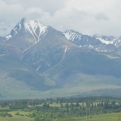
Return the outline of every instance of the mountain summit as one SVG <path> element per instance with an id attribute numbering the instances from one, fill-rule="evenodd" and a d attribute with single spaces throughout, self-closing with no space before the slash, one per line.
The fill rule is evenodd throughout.
<path id="1" fill-rule="evenodd" d="M 29 20 L 28 22 L 26 18 L 23 18 L 11 31 L 9 35 L 5 36 L 4 41 L 5 42 L 10 45 L 14 47 L 12 48 L 16 48 L 17 47 L 19 52 L 22 53 L 24 52 L 33 46 L 40 41 L 42 36 L 45 36 L 48 31 L 48 29 L 49 27 L 35 20 Z"/>
<path id="2" fill-rule="evenodd" d="M 26 18 L 23 18 L 12 30 L 10 34 L 11 35 L 6 36 L 7 40 L 9 40 L 11 36 L 12 37 L 13 37 L 20 33 L 26 32 L 27 34 L 27 32 L 31 34 L 35 40 L 35 42 L 38 42 L 40 40 L 40 36 L 46 32 L 48 27 L 39 22 L 35 20 L 29 20 L 28 22 Z"/>

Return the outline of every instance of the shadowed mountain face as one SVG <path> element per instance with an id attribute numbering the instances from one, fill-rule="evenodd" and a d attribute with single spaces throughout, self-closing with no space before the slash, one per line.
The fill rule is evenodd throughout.
<path id="1" fill-rule="evenodd" d="M 90 36 L 81 34 L 81 33 L 70 30 L 63 33 L 49 26 L 46 26 L 39 22 L 35 20 L 26 21 L 28 20 L 24 17 L 11 31 L 8 35 L 4 37 L 0 37 L 0 79 L 0 93 L 5 99 L 12 98 L 41 98 L 63 96 L 64 93 L 66 97 L 74 95 L 92 93 L 97 90 L 103 90 L 107 89 L 114 90 L 120 89 L 121 81 L 121 73 L 120 38 L 103 36 L 99 35 Z M 96 94 L 98 95 L 99 91 Z"/>
<path id="2" fill-rule="evenodd" d="M 2 35 L 1 37 L 0 35 L 0 42 L 3 38 Z"/>

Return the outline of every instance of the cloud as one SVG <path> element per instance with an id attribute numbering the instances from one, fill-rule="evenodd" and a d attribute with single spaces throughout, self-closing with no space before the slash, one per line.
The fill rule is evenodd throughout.
<path id="1" fill-rule="evenodd" d="M 48 12 L 53 13 L 57 10 L 63 7 L 64 7 L 65 1 L 67 0 L 25 0 L 27 1 L 23 0 L 11 0 L 13 1 L 9 0 L 4 0 L 9 4 L 21 4 L 25 9 L 32 8 L 40 8 L 44 10 L 45 11 L 50 11 Z"/>
<path id="2" fill-rule="evenodd" d="M 19 17 L 20 18 L 24 10 L 22 6 L 18 4 L 9 5 L 4 2 L 5 1 L 0 1 L 0 13 L 1 19 L 4 19 L 6 21 L 12 21 L 17 18 Z"/>
<path id="3" fill-rule="evenodd" d="M 105 13 L 99 13 L 95 15 L 95 18 L 98 20 L 107 20 L 105 21 L 109 20 L 109 18 Z"/>
<path id="4" fill-rule="evenodd" d="M 11 29 L 13 26 L 14 25 L 9 24 L 9 25 L 5 23 L 7 22 L 0 22 L 0 36 L 6 35 L 10 33 Z"/>
<path id="5" fill-rule="evenodd" d="M 40 8 L 30 8 L 26 10 L 24 14 L 26 16 L 31 19 L 36 19 L 38 17 L 43 16 L 41 15 L 45 12 Z"/>
<path id="6" fill-rule="evenodd" d="M 21 20 L 20 19 L 22 16 L 22 14 L 24 10 L 22 6 L 18 4 L 9 5 L 4 2 L 5 1 L 0 0 L 0 31 L 1 29 L 0 35 L 4 36 L 5 35 L 9 33 L 10 32 L 10 28 L 14 26 L 15 26 L 15 21 Z M 5 28 L 7 29 L 2 29 Z"/>
<path id="7" fill-rule="evenodd" d="M 109 35 L 120 36 L 121 27 L 121 6 L 120 8 L 121 1 L 119 0 L 43 0 L 15 0 L 0 0 L 0 26 L 1 32 L 0 30 L 0 35 L 5 35 L 9 33 L 10 31 L 17 23 L 22 17 L 26 17 L 29 19 L 35 19 L 47 25 L 50 25 L 55 28 L 61 31 L 65 31 L 67 29 L 73 29 L 82 33 L 92 35 L 96 33 L 99 34 Z M 5 32 L 3 28 L 8 28 Z"/>
<path id="8" fill-rule="evenodd" d="M 71 29 L 77 30 L 78 31 L 84 34 L 87 34 L 92 35 L 96 33 L 98 34 L 109 35 L 119 36 L 121 35 L 120 30 L 121 32 L 121 21 L 120 23 L 121 15 L 121 8 L 119 5 L 121 2 L 120 0 L 103 0 L 99 1 L 95 0 L 88 1 L 90 0 L 66 0 L 65 7 L 62 9 L 60 9 L 57 11 L 56 12 L 53 17 L 52 16 L 54 22 L 53 23 L 52 25 L 60 30 Z M 59 26 L 56 26 L 57 24 Z M 56 25 L 54 25 L 55 23 Z"/>

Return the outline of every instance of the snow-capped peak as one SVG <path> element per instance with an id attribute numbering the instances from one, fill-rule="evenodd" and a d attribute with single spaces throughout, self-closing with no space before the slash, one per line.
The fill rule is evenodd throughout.
<path id="1" fill-rule="evenodd" d="M 76 39 L 81 39 L 82 38 L 82 34 L 78 32 L 72 30 L 68 30 L 63 33 L 68 40 L 74 41 Z"/>
<path id="2" fill-rule="evenodd" d="M 111 36 L 107 36 L 96 34 L 94 35 L 93 36 L 93 37 L 101 41 L 102 43 L 107 44 L 112 44 L 116 46 L 116 47 L 120 46 L 116 43 L 119 41 L 121 42 L 120 38 Z"/>
<path id="3" fill-rule="evenodd" d="M 42 35 L 46 32 L 48 27 L 39 22 L 35 20 L 29 20 L 28 22 L 26 18 L 22 18 L 20 22 L 13 28 L 10 34 L 11 35 L 6 36 L 7 41 L 9 38 L 10 37 L 14 36 L 20 32 L 21 31 L 28 32 L 34 37 L 35 41 L 35 42 L 39 41 L 41 35 Z"/>

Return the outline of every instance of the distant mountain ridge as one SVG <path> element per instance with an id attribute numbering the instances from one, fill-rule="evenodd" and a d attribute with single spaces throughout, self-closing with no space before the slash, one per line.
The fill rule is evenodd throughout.
<path id="1" fill-rule="evenodd" d="M 107 37 L 109 36 L 100 35 L 96 34 L 92 36 L 84 35 L 78 32 L 72 30 L 68 30 L 63 33 L 68 40 L 73 42 L 75 44 L 80 47 L 86 47 L 90 49 L 92 49 L 98 52 L 113 52 L 117 50 L 118 48 L 120 51 L 121 41 L 121 37 L 115 37 L 111 36 Z"/>
<path id="2" fill-rule="evenodd" d="M 102 44 L 100 41 L 90 36 L 86 35 L 83 35 L 80 33 L 72 30 L 68 30 L 63 33 L 67 39 L 71 41 L 75 44 L 80 47 L 92 46 L 96 46 Z"/>
<path id="3" fill-rule="evenodd" d="M 13 42 L 15 46 L 18 46 L 19 44 L 19 49 L 22 49 L 23 51 L 23 52 L 30 48 L 35 44 L 39 42 L 44 35 L 45 37 L 47 33 L 49 28 L 52 28 L 49 26 L 47 26 L 35 20 L 29 20 L 28 22 L 26 18 L 23 18 L 11 31 L 9 35 L 8 35 L 3 38 L 1 37 L 0 39 L 4 39 L 4 41 L 8 41 L 9 44 Z M 67 40 L 71 41 L 71 42 L 80 47 L 84 47 L 90 49 L 92 49 L 98 52 L 113 52 L 119 50 L 120 50 L 121 42 L 121 37 L 117 37 L 109 36 L 100 35 L 96 34 L 92 36 L 86 35 L 84 35 L 80 33 L 73 30 L 67 30 L 64 32 L 62 32 Z M 21 42 L 21 40 L 22 39 L 24 39 L 25 38 L 27 38 L 23 46 Z M 16 43 L 15 41 L 12 41 L 16 39 Z M 19 38 L 21 38 L 19 41 L 18 37 Z M 20 37 L 22 36 L 23 38 Z M 20 46 L 22 45 L 22 47 Z"/>
<path id="4" fill-rule="evenodd" d="M 116 89 L 121 89 L 121 37 L 119 37 L 96 35 L 90 36 L 82 34 L 73 30 L 68 30 L 64 32 L 59 31 L 50 26 L 47 26 L 35 20 L 28 20 L 24 17 L 11 31 L 8 35 L 4 37 L 0 37 L 0 79 L 0 94 L 5 98 L 29 98 L 52 97 L 63 96 L 64 93 L 66 97 L 74 95 L 91 93 L 97 90 L 109 89 L 114 91 L 114 95 Z"/>

